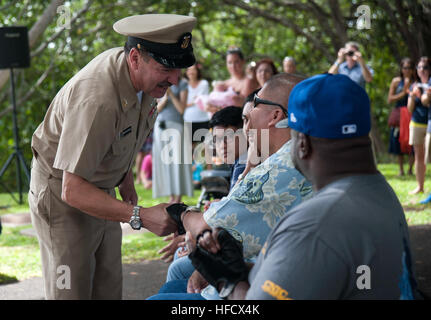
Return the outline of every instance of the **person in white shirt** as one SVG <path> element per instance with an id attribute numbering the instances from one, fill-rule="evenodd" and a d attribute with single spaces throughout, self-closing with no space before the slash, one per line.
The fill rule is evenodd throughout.
<path id="1" fill-rule="evenodd" d="M 188 81 L 188 92 L 186 109 L 185 109 L 183 117 L 185 123 L 192 123 L 192 142 L 197 142 L 193 140 L 194 133 L 199 129 L 208 129 L 209 125 L 210 115 L 205 111 L 200 109 L 196 104 L 196 98 L 201 95 L 205 95 L 209 94 L 209 86 L 208 81 L 202 78 L 202 72 L 200 64 L 194 64 L 186 70 L 185 77 Z"/>

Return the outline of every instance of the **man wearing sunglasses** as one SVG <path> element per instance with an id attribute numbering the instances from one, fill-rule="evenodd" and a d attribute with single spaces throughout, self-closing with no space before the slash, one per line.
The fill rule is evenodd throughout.
<path id="1" fill-rule="evenodd" d="M 272 82 L 272 85 L 266 86 L 259 91 L 254 93 L 253 99 L 248 99 L 243 108 L 244 131 L 249 142 L 248 159 L 246 167 L 242 176 L 244 176 L 252 169 L 264 161 L 271 155 L 278 151 L 286 142 L 290 140 L 290 134 L 286 135 L 284 132 L 288 127 L 287 122 L 287 109 L 283 104 L 287 106 L 288 96 L 284 96 L 284 92 L 289 92 L 296 84 L 304 79 L 302 76 L 290 74 L 281 74 L 276 81 Z M 270 137 L 267 143 L 262 144 L 262 136 Z"/>
<path id="2" fill-rule="evenodd" d="M 258 94 L 255 94 L 253 101 L 255 107 L 260 104 L 265 104 L 267 105 L 280 107 L 281 111 L 282 110 L 286 117 L 287 117 L 287 109 L 281 105 L 275 102 L 272 102 L 272 101 L 259 98 Z"/>
<path id="3" fill-rule="evenodd" d="M 289 209 L 294 207 L 311 197 L 311 184 L 293 166 L 290 155 L 290 130 L 286 125 L 286 107 L 291 89 L 304 78 L 288 74 L 278 74 L 267 81 L 262 89 L 255 95 L 248 98 L 243 110 L 244 128 L 249 142 L 259 154 L 268 154 L 261 159 L 261 163 L 243 177 L 231 190 L 228 196 L 218 202 L 214 202 L 204 214 L 194 211 L 185 211 L 180 218 L 186 230 L 190 232 L 191 238 L 195 239 L 207 233 L 209 229 L 216 227 L 222 227 L 242 243 L 244 258 L 250 263 L 256 258 L 262 247 L 266 238 L 273 227 Z M 166 293 L 151 298 L 154 299 L 217 299 L 218 295 L 216 290 L 205 281 L 199 273 L 195 271 L 188 281 L 183 279 L 182 291 L 177 281 L 168 282 L 161 291 Z M 195 295 L 183 295 L 187 285 L 187 292 Z M 181 280 L 171 278 L 168 280 Z"/>

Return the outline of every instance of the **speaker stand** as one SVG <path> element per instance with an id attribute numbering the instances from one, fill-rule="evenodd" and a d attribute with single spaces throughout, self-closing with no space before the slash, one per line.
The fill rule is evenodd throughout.
<path id="1" fill-rule="evenodd" d="M 16 159 L 16 174 L 17 184 L 19 196 L 19 201 L 17 201 L 19 204 L 23 204 L 23 183 L 21 173 L 22 170 L 26 176 L 27 180 L 27 187 L 30 181 L 30 177 L 29 170 L 25 162 L 25 160 L 20 148 L 19 147 L 19 133 L 17 121 L 17 116 L 15 94 L 14 77 L 13 68 L 10 69 L 11 91 L 11 97 L 13 110 L 13 123 L 14 145 L 14 150 L 2 167 L 0 171 L 0 180 L 13 160 Z M 0 183 L 12 197 L 16 201 L 16 199 L 11 191 L 0 181 Z"/>

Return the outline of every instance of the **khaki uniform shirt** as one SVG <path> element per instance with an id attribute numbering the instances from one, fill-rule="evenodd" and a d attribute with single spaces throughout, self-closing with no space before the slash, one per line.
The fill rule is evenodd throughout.
<path id="1" fill-rule="evenodd" d="M 122 48 L 115 48 L 106 51 L 96 57 L 64 85 L 52 102 L 43 121 L 36 130 L 32 139 L 32 150 L 39 166 L 54 177 L 61 179 L 64 170 L 79 176 L 102 189 L 111 189 L 119 185 L 132 166 L 137 153 L 143 144 L 154 124 L 157 114 L 155 99 L 143 93 L 141 104 L 130 79 L 125 53 Z"/>

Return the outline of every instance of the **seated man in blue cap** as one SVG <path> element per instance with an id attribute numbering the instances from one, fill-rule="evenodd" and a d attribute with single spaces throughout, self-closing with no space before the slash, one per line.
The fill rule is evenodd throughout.
<path id="1" fill-rule="evenodd" d="M 188 239 L 192 261 L 201 274 L 219 288 L 221 296 L 237 299 L 415 299 L 417 290 L 411 260 L 408 229 L 403 210 L 394 192 L 375 166 L 369 136 L 370 126 L 370 103 L 366 92 L 345 75 L 318 75 L 299 83 L 292 91 L 288 104 L 289 126 L 292 131 L 292 159 L 297 169 L 313 183 L 314 197 L 291 209 L 278 223 L 269 235 L 256 263 L 250 272 L 240 257 L 240 245 L 223 229 L 214 229 L 197 240 L 199 246 L 195 245 L 194 239 Z"/>

